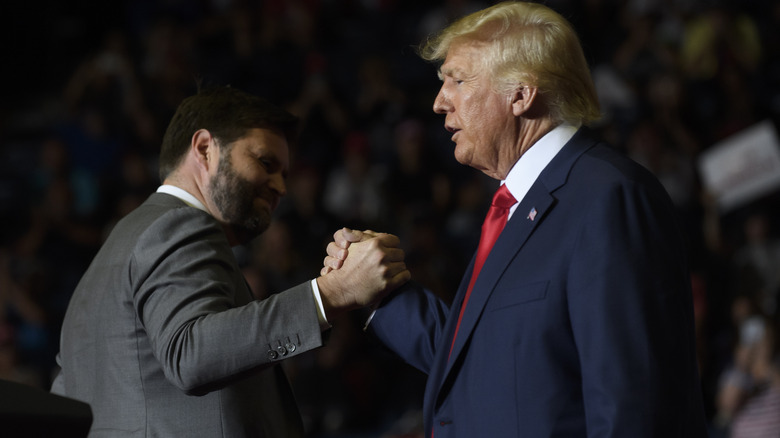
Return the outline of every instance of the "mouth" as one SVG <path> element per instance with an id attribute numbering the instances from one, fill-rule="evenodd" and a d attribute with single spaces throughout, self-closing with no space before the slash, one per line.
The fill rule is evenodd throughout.
<path id="1" fill-rule="evenodd" d="M 266 208 L 271 212 L 275 211 L 279 203 L 279 198 L 272 198 L 261 196 L 255 198 L 256 205 L 259 203 L 262 207 Z"/>
<path id="2" fill-rule="evenodd" d="M 461 130 L 450 125 L 445 125 L 445 129 L 449 132 L 453 134 L 452 137 L 453 142 L 455 138 L 455 137 Z"/>

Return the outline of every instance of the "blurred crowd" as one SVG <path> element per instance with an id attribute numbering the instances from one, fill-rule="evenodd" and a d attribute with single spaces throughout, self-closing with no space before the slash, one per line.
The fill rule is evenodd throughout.
<path id="1" fill-rule="evenodd" d="M 401 238 L 413 276 L 446 300 L 451 299 L 479 238 L 479 228 L 496 183 L 455 161 L 443 120 L 430 109 L 439 86 L 435 66 L 419 60 L 414 49 L 424 38 L 457 17 L 493 4 L 479 1 L 347 0 L 129 0 L 109 2 L 63 2 L 36 0 L 12 6 L 5 40 L 7 81 L 0 114 L 0 378 L 48 388 L 58 347 L 59 328 L 70 294 L 113 223 L 143 201 L 158 185 L 156 162 L 161 136 L 178 103 L 201 85 L 226 84 L 264 96 L 301 117 L 300 140 L 295 144 L 287 194 L 270 229 L 250 246 L 235 249 L 258 299 L 317 276 L 332 232 L 343 226 L 392 232 Z M 780 276 L 780 192 L 770 193 L 723 212 L 702 183 L 697 164 L 702 154 L 721 140 L 763 121 L 780 122 L 780 3 L 757 0 L 549 0 L 545 3 L 569 19 L 580 34 L 605 115 L 595 128 L 615 146 L 654 172 L 672 196 L 689 237 L 701 376 L 713 436 L 748 436 L 760 424 L 780 425 L 780 358 L 776 341 Z M 418 436 L 424 376 L 386 353 L 360 333 L 363 322 L 357 315 L 335 324 L 327 347 L 285 363 L 312 437 Z"/>

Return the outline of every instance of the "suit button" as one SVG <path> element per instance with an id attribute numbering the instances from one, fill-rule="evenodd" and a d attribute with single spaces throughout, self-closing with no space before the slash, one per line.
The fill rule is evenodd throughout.
<path id="1" fill-rule="evenodd" d="M 277 359 L 278 355 L 278 353 L 277 352 L 272 350 L 268 350 L 267 354 L 269 359 L 272 360 L 273 360 Z"/>
<path id="2" fill-rule="evenodd" d="M 296 349 L 296 348 L 295 344 L 291 343 L 287 343 L 285 346 L 287 350 L 289 353 L 293 353 Z"/>
<path id="3" fill-rule="evenodd" d="M 276 350 L 282 356 L 286 356 L 288 353 L 287 349 L 284 346 L 280 345 L 279 345 Z"/>

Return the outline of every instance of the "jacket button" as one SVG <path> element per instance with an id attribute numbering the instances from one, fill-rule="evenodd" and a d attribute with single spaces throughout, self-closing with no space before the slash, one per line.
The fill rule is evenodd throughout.
<path id="1" fill-rule="evenodd" d="M 280 345 L 276 348 L 276 349 L 278 353 L 282 356 L 286 356 L 288 353 L 287 349 L 284 346 Z"/>
<path id="2" fill-rule="evenodd" d="M 289 353 L 293 353 L 296 349 L 296 348 L 295 344 L 291 343 L 287 343 L 285 346 L 287 350 Z"/>
<path id="3" fill-rule="evenodd" d="M 277 359 L 278 355 L 278 353 L 277 352 L 272 350 L 268 350 L 267 354 L 269 359 L 272 360 L 273 360 Z"/>

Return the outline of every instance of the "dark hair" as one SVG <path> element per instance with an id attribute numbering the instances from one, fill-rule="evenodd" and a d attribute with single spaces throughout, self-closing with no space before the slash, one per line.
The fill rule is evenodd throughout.
<path id="1" fill-rule="evenodd" d="M 245 135 L 248 130 L 256 128 L 274 130 L 284 135 L 289 143 L 294 140 L 298 123 L 298 119 L 287 111 L 257 96 L 249 94 L 229 86 L 221 86 L 200 90 L 197 94 L 184 99 L 178 107 L 167 128 L 162 142 L 159 160 L 159 174 L 161 181 L 165 180 L 179 165 L 189 148 L 192 136 L 198 129 L 207 129 L 219 142 L 221 147 L 229 148 L 231 144 Z"/>

